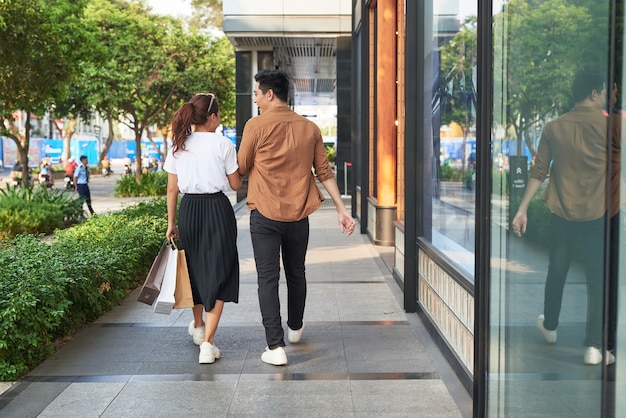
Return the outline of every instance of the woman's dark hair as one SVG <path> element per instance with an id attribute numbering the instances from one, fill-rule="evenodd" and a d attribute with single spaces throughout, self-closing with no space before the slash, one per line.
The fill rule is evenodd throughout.
<path id="1" fill-rule="evenodd" d="M 217 114 L 219 111 L 219 104 L 214 94 L 210 93 L 200 93 L 193 96 L 190 101 L 184 103 L 174 115 L 172 123 L 173 138 L 172 147 L 172 153 L 176 153 L 179 150 L 185 150 L 184 144 L 186 139 L 192 132 L 192 125 L 201 124 L 205 124 L 210 114 Z"/>
<path id="2" fill-rule="evenodd" d="M 254 76 L 255 81 L 259 83 L 259 88 L 264 95 L 268 89 L 272 89 L 276 97 L 284 102 L 288 102 L 289 84 L 289 78 L 286 72 L 279 70 L 270 70 L 266 69 L 259 72 Z"/>

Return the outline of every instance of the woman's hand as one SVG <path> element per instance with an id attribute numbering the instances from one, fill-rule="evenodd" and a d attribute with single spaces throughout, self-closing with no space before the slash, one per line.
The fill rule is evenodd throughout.
<path id="1" fill-rule="evenodd" d="M 175 226 L 168 226 L 168 228 L 166 232 L 166 238 L 171 241 L 171 240 L 175 240 L 179 238 L 179 232 L 177 227 Z"/>

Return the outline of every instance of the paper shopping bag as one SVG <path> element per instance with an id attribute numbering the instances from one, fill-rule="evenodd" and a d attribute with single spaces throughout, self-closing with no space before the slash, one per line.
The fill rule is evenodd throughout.
<path id="1" fill-rule="evenodd" d="M 170 314 L 175 302 L 174 294 L 176 285 L 177 263 L 178 250 L 172 246 L 168 246 L 167 255 L 168 259 L 159 295 L 153 305 L 153 312 L 161 314 Z"/>
<path id="2" fill-rule="evenodd" d="M 177 261 L 177 266 L 176 285 L 174 294 L 175 300 L 174 309 L 192 308 L 194 305 L 190 281 L 185 254 L 184 250 L 178 250 Z"/>
<path id="3" fill-rule="evenodd" d="M 168 258 L 168 253 L 169 243 L 165 242 L 161 247 L 153 262 L 137 299 L 140 302 L 152 305 L 159 294 L 165 271 Z"/>

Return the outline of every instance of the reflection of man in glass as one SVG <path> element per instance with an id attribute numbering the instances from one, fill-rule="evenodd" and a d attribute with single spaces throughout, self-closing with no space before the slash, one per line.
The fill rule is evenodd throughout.
<path id="1" fill-rule="evenodd" d="M 519 236 L 526 231 L 528 205 L 546 177 L 550 175 L 544 198 L 551 213 L 550 224 L 549 264 L 545 288 L 544 313 L 537 318 L 537 326 L 549 343 L 556 343 L 558 322 L 566 276 L 576 249 L 581 245 L 581 255 L 586 277 L 588 298 L 584 361 L 588 364 L 599 364 L 602 360 L 602 320 L 604 240 L 604 216 L 606 212 L 607 118 L 602 112 L 606 99 L 606 88 L 603 75 L 583 70 L 577 74 L 573 83 L 573 92 L 576 105 L 571 111 L 548 123 L 542 133 L 535 163 L 531 170 L 529 182 L 518 211 L 513 220 L 513 230 Z M 607 352 L 605 361 L 611 364 L 614 360 L 613 355 Z"/>

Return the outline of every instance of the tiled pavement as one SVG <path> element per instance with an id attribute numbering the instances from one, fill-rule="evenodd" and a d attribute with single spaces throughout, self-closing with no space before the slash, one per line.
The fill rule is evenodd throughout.
<path id="1" fill-rule="evenodd" d="M 299 345 L 287 344 L 288 365 L 283 367 L 267 365 L 259 359 L 265 345 L 256 292 L 256 277 L 246 208 L 236 204 L 239 230 L 238 243 L 241 265 L 240 300 L 238 304 L 227 304 L 215 340 L 223 356 L 212 365 L 198 365 L 198 349 L 186 332 L 192 316 L 190 309 L 173 311 L 171 315 L 153 314 L 150 307 L 136 301 L 137 290 L 122 304 L 79 333 L 53 356 L 0 396 L 0 417 L 343 417 L 471 417 L 471 400 L 444 360 L 415 314 L 405 314 L 401 306 L 402 294 L 382 258 L 389 258 L 389 249 L 373 246 L 365 236 L 355 235 L 347 238 L 339 232 L 335 210 L 327 205 L 310 217 L 311 233 L 307 262 L 308 296 L 305 317 L 306 328 Z M 96 210 L 115 210 L 115 199 L 105 196 L 93 196 Z M 285 281 L 281 285 L 281 299 L 286 309 Z"/>

